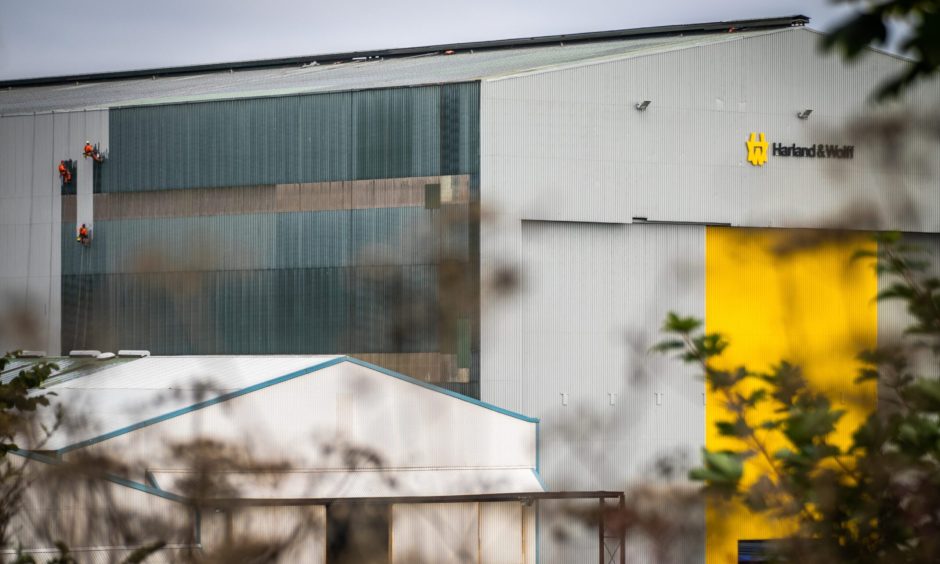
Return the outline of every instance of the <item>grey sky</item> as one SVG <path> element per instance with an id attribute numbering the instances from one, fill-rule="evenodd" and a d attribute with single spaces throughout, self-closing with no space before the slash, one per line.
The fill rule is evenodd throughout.
<path id="1" fill-rule="evenodd" d="M 803 14 L 812 17 L 811 27 L 824 30 L 847 15 L 847 9 L 824 0 L 654 0 L 650 1 L 604 0 L 359 0 L 344 2 L 297 0 L 270 0 L 261 2 L 234 0 L 169 0 L 146 2 L 139 0 L 0 0 L 0 80 L 7 79 L 306 55 L 385 48 L 712 21 Z"/>

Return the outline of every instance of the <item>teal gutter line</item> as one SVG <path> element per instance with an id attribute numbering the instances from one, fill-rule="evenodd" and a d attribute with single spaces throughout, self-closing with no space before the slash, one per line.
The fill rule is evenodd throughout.
<path id="1" fill-rule="evenodd" d="M 182 504 L 189 505 L 190 501 L 180 496 L 152 486 L 136 482 L 108 472 L 104 472 L 101 476 L 106 480 L 116 484 Z M 19 449 L 14 449 L 9 452 L 30 460 L 33 460 L 47 464 L 57 466 L 65 463 L 61 459 Z"/>
<path id="2" fill-rule="evenodd" d="M 69 452 L 108 440 L 151 425 L 158 423 L 268 387 L 345 362 L 349 362 L 381 373 L 435 392 L 441 393 L 486 409 L 530 423 L 536 424 L 536 459 L 538 469 L 539 450 L 538 439 L 539 419 L 526 416 L 426 382 L 422 381 L 352 357 L 342 356 L 297 371 L 207 400 L 115 430 L 111 432 L 60 448 L 55 452 L 58 457 Z"/>
<path id="3" fill-rule="evenodd" d="M 152 487 L 163 491 L 158 484 L 154 474 L 149 468 L 145 472 L 145 479 L 146 483 Z"/>

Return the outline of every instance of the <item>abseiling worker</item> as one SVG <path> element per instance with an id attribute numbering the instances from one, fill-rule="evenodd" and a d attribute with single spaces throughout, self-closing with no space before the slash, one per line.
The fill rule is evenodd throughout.
<path id="1" fill-rule="evenodd" d="M 89 230 L 84 222 L 78 230 L 77 242 L 87 246 L 89 239 Z"/>
<path id="2" fill-rule="evenodd" d="M 103 158 L 97 148 L 87 139 L 83 149 L 83 157 L 88 158 L 88 157 L 92 158 L 95 162 L 102 162 Z"/>
<path id="3" fill-rule="evenodd" d="M 71 182 L 72 177 L 71 173 L 66 165 L 64 161 L 60 161 L 58 167 L 58 171 L 64 183 L 67 184 Z"/>

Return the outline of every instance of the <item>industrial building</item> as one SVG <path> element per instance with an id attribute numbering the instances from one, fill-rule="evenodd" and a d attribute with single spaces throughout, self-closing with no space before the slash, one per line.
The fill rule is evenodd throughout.
<path id="1" fill-rule="evenodd" d="M 35 312 L 31 331 L 5 332 L 2 345 L 64 355 L 75 349 L 147 349 L 155 355 L 345 355 L 539 421 L 537 466 L 546 491 L 619 491 L 640 481 L 682 481 L 703 447 L 721 444 L 712 424 L 721 417 L 721 404 L 682 364 L 647 353 L 668 311 L 698 316 L 733 341 L 729 361 L 761 365 L 783 357 L 803 363 L 811 380 L 838 394 L 853 386 L 856 350 L 896 335 L 905 322 L 904 311 L 871 300 L 884 280 L 850 257 L 878 231 L 898 230 L 940 251 L 940 145 L 910 132 L 896 142 L 913 154 L 894 162 L 850 124 L 861 119 L 928 113 L 940 98 L 940 83 L 924 82 L 890 105 L 872 105 L 871 92 L 908 63 L 902 58 L 874 51 L 852 64 L 818 50 L 820 35 L 796 17 L 765 19 L 11 82 L 0 85 L 0 289 L 8 312 Z M 705 508 L 706 539 L 691 539 L 699 551 L 682 561 L 724 562 L 736 557 L 738 540 L 768 538 L 774 533 L 743 514 L 716 514 Z M 597 558 L 597 535 L 574 538 L 562 547 L 551 534 L 540 534 L 533 545 L 538 562 L 577 562 Z M 798 236 L 850 231 L 802 253 L 779 252 Z M 86 140 L 97 146 L 102 162 L 82 156 Z M 874 409 L 876 389 L 853 387 Z M 67 161 L 75 177 L 66 183 L 55 167 Z M 449 441 L 473 443 L 458 425 Z M 91 232 L 87 245 L 75 241 L 82 224 Z M 856 409 L 846 425 L 865 415 Z"/>
<path id="2" fill-rule="evenodd" d="M 118 459 L 123 465 L 111 473 L 107 492 L 70 496 L 57 489 L 39 489 L 12 527 L 12 535 L 29 550 L 63 540 L 77 556 L 97 562 L 124 556 L 138 546 L 121 546 L 120 528 L 95 528 L 75 515 L 107 514 L 106 502 L 119 506 L 128 514 L 154 516 L 170 536 L 161 559 L 173 563 L 175 551 L 198 548 L 215 549 L 221 543 L 252 538 L 288 546 L 280 562 L 327 562 L 330 551 L 343 553 L 343 561 L 374 561 L 358 553 L 387 555 L 390 562 L 429 562 L 451 560 L 536 562 L 535 499 L 546 496 L 537 472 L 537 421 L 347 357 L 326 356 L 134 357 L 103 358 L 74 356 L 63 360 L 44 386 L 53 402 L 84 416 L 81 425 L 69 421 L 47 441 L 20 444 L 22 456 L 51 465 Z M 177 454 L 181 445 L 190 450 L 207 443 L 243 446 L 252 461 L 233 467 L 193 468 Z M 349 507 L 370 507 L 371 528 L 349 520 Z M 52 427 L 54 410 L 45 411 L 45 425 Z M 338 530 L 347 538 L 336 548 Z M 6 380 L 22 366 L 4 372 Z M 382 533 L 357 540 L 376 529 Z M 207 481 L 211 488 L 194 487 Z"/>

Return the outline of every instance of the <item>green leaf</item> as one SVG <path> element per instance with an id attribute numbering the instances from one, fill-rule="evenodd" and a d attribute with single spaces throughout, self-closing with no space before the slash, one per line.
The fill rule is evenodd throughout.
<path id="1" fill-rule="evenodd" d="M 692 317 L 683 317 L 673 312 L 669 312 L 662 328 L 663 332 L 670 332 L 682 334 L 688 334 L 698 329 L 702 326 L 703 322 L 699 319 Z"/>
<path id="2" fill-rule="evenodd" d="M 649 350 L 656 352 L 667 352 L 678 349 L 682 349 L 686 347 L 686 342 L 679 340 L 666 340 L 658 343 Z"/>
<path id="3" fill-rule="evenodd" d="M 902 395 L 908 403 L 920 410 L 932 413 L 940 413 L 940 381 L 924 379 L 918 379 L 903 390 Z"/>

